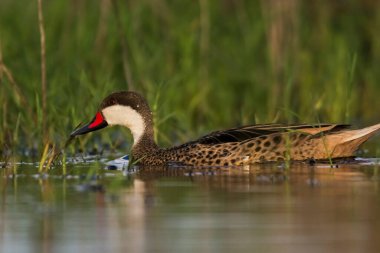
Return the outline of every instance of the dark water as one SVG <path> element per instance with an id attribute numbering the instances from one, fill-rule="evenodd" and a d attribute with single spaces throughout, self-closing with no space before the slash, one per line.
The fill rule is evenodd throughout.
<path id="1" fill-rule="evenodd" d="M 243 169 L 205 170 L 176 169 L 158 170 L 149 169 L 124 175 L 119 171 L 96 172 L 98 178 L 80 177 L 81 173 L 90 169 L 84 167 L 71 169 L 69 173 L 74 176 L 64 179 L 54 175 L 46 178 L 37 178 L 25 164 L 19 168 L 17 178 L 10 178 L 5 170 L 1 171 L 0 188 L 0 252 L 209 252 L 380 252 L 380 181 L 377 165 L 343 165 L 332 169 L 327 166 L 316 166 L 296 165 L 287 170 L 275 167 L 248 167 Z"/>

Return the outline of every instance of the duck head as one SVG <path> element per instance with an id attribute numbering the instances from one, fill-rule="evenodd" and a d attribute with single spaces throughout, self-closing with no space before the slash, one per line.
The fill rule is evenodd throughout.
<path id="1" fill-rule="evenodd" d="M 153 140 L 153 120 L 152 113 L 147 102 L 142 96 L 137 93 L 128 91 L 122 91 L 113 93 L 106 97 L 102 102 L 98 111 L 95 116 L 91 121 L 91 122 L 78 129 L 74 130 L 69 136 L 73 137 L 101 129 L 109 125 L 120 125 L 129 128 L 133 136 L 134 141 L 134 145 L 144 138 Z"/>

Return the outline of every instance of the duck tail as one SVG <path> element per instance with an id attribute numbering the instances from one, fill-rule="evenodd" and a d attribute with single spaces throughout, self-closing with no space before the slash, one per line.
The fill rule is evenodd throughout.
<path id="1" fill-rule="evenodd" d="M 357 140 L 361 140 L 361 143 L 365 142 L 367 140 L 374 135 L 380 130 L 380 124 L 376 124 L 376 125 L 371 126 L 361 129 L 347 131 L 347 136 L 343 137 L 342 141 L 343 143 L 352 141 Z"/>
<path id="2" fill-rule="evenodd" d="M 330 143 L 332 148 L 332 157 L 345 157 L 354 156 L 354 152 L 366 141 L 380 131 L 380 124 L 375 124 L 377 125 L 370 126 L 362 129 L 352 130 L 343 131 L 339 133 L 330 135 L 332 138 Z"/>

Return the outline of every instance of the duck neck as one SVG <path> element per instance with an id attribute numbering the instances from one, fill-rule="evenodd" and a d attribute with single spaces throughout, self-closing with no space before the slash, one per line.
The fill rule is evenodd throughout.
<path id="1" fill-rule="evenodd" d="M 150 117 L 149 119 L 145 121 L 145 127 L 143 132 L 138 138 L 134 139 L 134 143 L 132 147 L 132 153 L 133 159 L 137 161 L 142 159 L 147 155 L 148 155 L 154 151 L 160 149 L 157 145 L 154 140 L 154 136 L 153 121 Z"/>

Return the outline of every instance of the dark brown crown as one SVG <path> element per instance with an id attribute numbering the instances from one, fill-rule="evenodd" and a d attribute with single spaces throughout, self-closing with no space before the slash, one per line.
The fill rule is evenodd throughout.
<path id="1" fill-rule="evenodd" d="M 135 110 L 142 115 L 145 120 L 147 120 L 152 117 L 151 116 L 151 111 L 147 102 L 144 97 L 139 94 L 135 92 L 129 91 L 118 91 L 120 92 L 115 92 L 106 97 L 102 102 L 100 106 L 100 110 L 102 110 L 107 107 L 114 105 L 119 105 L 128 106 Z"/>

